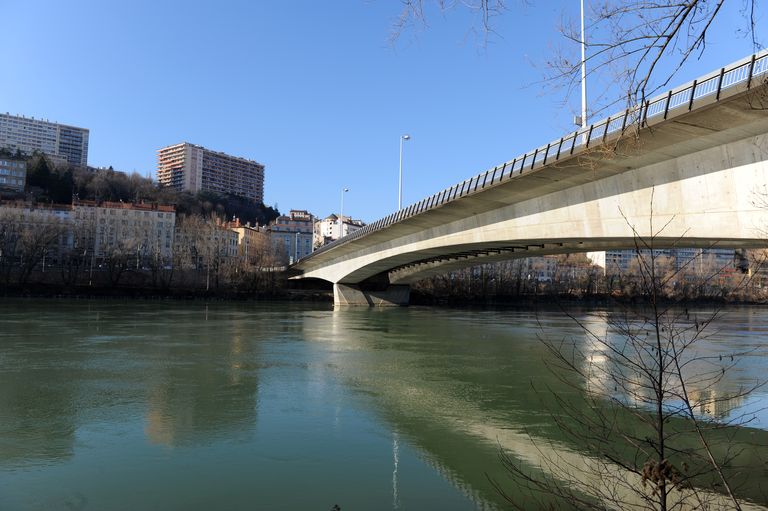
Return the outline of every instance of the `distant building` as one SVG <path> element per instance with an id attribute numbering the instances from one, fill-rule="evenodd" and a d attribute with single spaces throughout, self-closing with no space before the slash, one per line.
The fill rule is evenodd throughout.
<path id="1" fill-rule="evenodd" d="M 263 202 L 264 165 L 254 161 L 209 150 L 200 146 L 184 142 L 162 148 L 158 152 L 157 180 L 162 185 L 181 191 L 196 193 L 200 191 L 211 191 L 244 197 L 259 203 Z"/>
<path id="2" fill-rule="evenodd" d="M 314 218 L 311 214 L 304 210 L 291 210 L 288 215 L 284 215 L 277 218 L 269 227 L 273 247 L 280 254 L 284 254 L 290 264 L 312 253 L 313 249 L 313 236 Z"/>
<path id="3" fill-rule="evenodd" d="M 249 224 L 244 225 L 240 223 L 239 218 L 225 224 L 225 227 L 237 234 L 238 255 L 247 262 L 253 261 L 264 255 L 268 247 L 271 248 L 269 234 L 266 228 L 259 227 L 258 225 L 253 226 Z"/>
<path id="4" fill-rule="evenodd" d="M 16 192 L 23 192 L 26 181 L 26 161 L 22 160 L 9 158 L 0 156 L 0 190 L 10 190 Z"/>
<path id="5" fill-rule="evenodd" d="M 7 247 L 14 247 L 17 251 L 3 254 L 0 246 L 0 257 L 9 257 L 14 258 L 23 257 L 23 243 L 16 243 L 20 237 L 28 236 L 28 240 L 35 239 L 39 240 L 47 238 L 45 249 L 36 246 L 37 255 L 48 260 L 49 264 L 60 258 L 62 254 L 71 248 L 73 243 L 73 226 L 72 207 L 68 205 L 33 205 L 22 203 L 5 202 L 0 204 L 0 225 L 6 229 L 4 234 Z"/>
<path id="6" fill-rule="evenodd" d="M 153 204 L 133 204 L 118 202 L 108 202 L 78 201 L 72 206 L 74 223 L 79 232 L 88 236 L 90 246 L 96 257 L 108 257 L 112 251 L 134 253 L 138 256 L 157 255 L 169 260 L 172 255 L 175 220 L 175 207 Z"/>
<path id="7" fill-rule="evenodd" d="M 736 261 L 736 250 L 727 248 L 674 248 L 672 249 L 654 249 L 653 254 L 657 259 L 666 258 L 672 270 L 684 272 L 689 275 L 704 275 L 721 271 L 730 271 L 735 269 Z M 605 269 L 607 274 L 629 273 L 636 269 L 639 253 L 635 250 L 607 250 L 605 254 Z M 651 250 L 643 249 L 639 251 L 642 257 L 650 257 Z"/>
<path id="8" fill-rule="evenodd" d="M 318 247 L 336 240 L 360 229 L 366 225 L 360 220 L 355 220 L 345 215 L 342 222 L 339 221 L 339 216 L 332 214 L 321 220 L 315 221 L 314 232 L 314 246 Z"/>
<path id="9" fill-rule="evenodd" d="M 28 155 L 38 151 L 54 157 L 64 158 L 70 164 L 80 166 L 87 166 L 88 152 L 89 130 L 82 128 L 50 122 L 46 120 L 30 118 L 0 113 L 0 147 L 14 152 L 18 150 Z"/>

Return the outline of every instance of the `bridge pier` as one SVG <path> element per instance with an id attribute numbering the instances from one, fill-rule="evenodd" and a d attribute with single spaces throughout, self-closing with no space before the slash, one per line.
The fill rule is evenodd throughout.
<path id="1" fill-rule="evenodd" d="M 373 307 L 396 306 L 407 306 L 409 302 L 410 288 L 408 285 L 390 285 L 382 290 L 362 290 L 359 285 L 334 283 L 334 307 L 343 306 L 369 306 Z"/>

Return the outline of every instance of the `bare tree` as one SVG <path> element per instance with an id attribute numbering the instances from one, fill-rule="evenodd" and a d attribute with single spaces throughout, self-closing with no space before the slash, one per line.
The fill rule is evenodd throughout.
<path id="1" fill-rule="evenodd" d="M 621 103 L 631 106 L 642 103 L 645 99 L 669 85 L 679 69 L 687 62 L 702 55 L 713 31 L 717 29 L 726 7 L 738 3 L 738 10 L 743 20 L 739 30 L 742 36 L 749 38 L 755 51 L 760 48 L 761 27 L 758 21 L 760 3 L 756 0 L 713 0 L 658 0 L 586 0 L 587 72 L 600 78 L 591 80 L 592 98 L 590 116 Z M 478 13 L 484 43 L 488 36 L 495 33 L 494 19 L 511 9 L 503 0 L 473 0 L 461 1 L 439 0 L 402 0 L 402 11 L 393 26 L 393 39 L 397 39 L 405 31 L 415 26 L 427 26 L 430 8 L 444 12 L 454 9 L 462 8 Z M 568 98 L 578 87 L 581 77 L 581 38 L 580 23 L 565 21 L 557 29 L 567 42 L 546 63 L 544 83 L 556 89 L 564 89 Z M 530 1 L 534 8 L 550 8 L 549 3 Z"/>
<path id="2" fill-rule="evenodd" d="M 0 214 L 0 272 L 6 285 L 10 284 L 13 273 L 17 278 L 17 283 L 22 286 L 27 284 L 35 269 L 42 264 L 54 254 L 58 255 L 60 247 L 60 238 L 64 232 L 64 228 L 59 220 L 48 212 L 40 210 L 10 209 Z"/>
<path id="3" fill-rule="evenodd" d="M 439 11 L 444 12 L 457 8 L 463 8 L 475 13 L 479 20 L 479 27 L 473 26 L 471 30 L 478 30 L 482 35 L 483 43 L 487 42 L 488 35 L 494 32 L 493 18 L 504 13 L 507 9 L 504 0 L 435 0 L 431 2 L 423 0 L 401 0 L 402 9 L 393 26 L 393 30 L 390 39 L 394 43 L 405 31 L 416 26 L 428 26 L 428 4 L 433 4 Z"/>
<path id="4" fill-rule="evenodd" d="M 92 253 L 94 241 L 93 235 L 95 222 L 93 218 L 85 218 L 83 219 L 78 219 L 78 225 L 74 228 L 71 224 L 67 230 L 67 234 L 71 237 L 70 242 L 63 247 L 59 263 L 59 270 L 63 284 L 67 286 L 72 287 L 76 285 L 80 274 L 87 264 Z"/>
<path id="5" fill-rule="evenodd" d="M 630 106 L 641 104 L 649 97 L 670 86 L 671 81 L 687 61 L 701 57 L 713 32 L 717 29 L 726 6 L 725 0 L 650 1 L 646 0 L 594 0 L 586 4 L 591 6 L 587 15 L 587 51 L 586 62 L 588 73 L 598 77 L 591 81 L 593 89 L 591 115 L 597 114 L 620 103 Z M 580 84 L 581 60 L 578 50 L 581 40 L 581 33 L 577 23 L 569 22 L 559 29 L 569 43 L 568 50 L 556 52 L 548 63 L 547 82 L 556 86 L 565 85 L 569 93 Z M 744 36 L 750 38 L 755 52 L 760 48 L 756 13 L 758 5 L 757 0 L 729 0 L 727 7 L 740 1 L 740 12 L 744 20 L 740 29 Z"/>
<path id="6" fill-rule="evenodd" d="M 17 215 L 11 210 L 2 210 L 0 213 L 0 277 L 5 285 L 10 285 L 11 276 L 18 254 L 18 249 L 20 230 L 20 223 Z"/>
<path id="7" fill-rule="evenodd" d="M 720 312 L 698 316 L 690 313 L 687 307 L 664 300 L 665 289 L 681 272 L 670 268 L 669 263 L 655 248 L 655 241 L 665 228 L 655 230 L 651 218 L 650 237 L 637 237 L 637 250 L 647 255 L 637 259 L 643 301 L 609 316 L 606 330 L 600 330 L 569 314 L 584 332 L 583 338 L 557 341 L 542 336 L 543 343 L 554 357 L 550 369 L 561 381 L 575 388 L 583 400 L 555 395 L 557 409 L 552 415 L 562 433 L 585 451 L 588 461 L 560 451 L 539 449 L 541 455 L 538 466 L 532 468 L 503 453 L 502 462 L 516 481 L 533 493 L 570 507 L 589 509 L 742 509 L 733 480 L 751 476 L 735 469 L 748 452 L 749 442 L 739 437 L 739 426 L 745 425 L 752 415 L 741 414 L 734 407 L 764 382 L 726 392 L 720 387 L 727 373 L 747 353 L 715 354 L 700 347 L 711 336 L 710 328 Z M 494 481 L 497 488 L 512 504 L 523 509 L 519 496 L 507 494 L 504 485 Z"/>
<path id="8" fill-rule="evenodd" d="M 145 251 L 144 258 L 144 262 L 151 272 L 152 282 L 154 287 L 166 290 L 171 286 L 175 272 L 176 267 L 173 254 L 170 250 L 165 249 L 162 244 L 162 240 L 156 239 L 148 240 L 148 246 Z"/>
<path id="9" fill-rule="evenodd" d="M 136 254 L 137 240 L 128 238 L 106 245 L 103 251 L 103 263 L 107 272 L 107 277 L 111 286 L 116 287 L 125 273 L 131 266 Z"/>

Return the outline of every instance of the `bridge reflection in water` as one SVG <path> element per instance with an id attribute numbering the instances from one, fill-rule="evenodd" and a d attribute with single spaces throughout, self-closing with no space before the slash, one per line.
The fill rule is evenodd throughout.
<path id="1" fill-rule="evenodd" d="M 551 419 L 560 398 L 576 404 L 585 397 L 582 391 L 550 374 L 544 365 L 550 353 L 536 338 L 541 331 L 556 338 L 572 338 L 599 360 L 601 354 L 562 311 L 460 311 L 422 308 L 323 310 L 304 304 L 220 304 L 209 307 L 198 303 L 125 303 L 37 302 L 27 300 L 4 302 L 0 344 L 0 509 L 60 509 L 86 502 L 94 509 L 113 509 L 117 501 L 124 509 L 178 508 L 183 497 L 186 509 L 254 509 L 254 503 L 286 509 L 315 509 L 319 502 L 338 501 L 343 509 L 466 509 L 465 496 L 479 508 L 503 508 L 502 500 L 485 475 L 497 480 L 511 495 L 520 496 L 499 462 L 499 446 L 530 468 L 560 478 L 563 465 L 583 467 L 578 484 L 607 481 L 606 474 L 623 474 L 616 466 L 601 466 L 581 445 L 565 438 Z M 700 345 L 704 353 L 752 352 L 708 392 L 727 396 L 764 375 L 768 351 L 768 312 L 755 308 L 731 310 L 718 324 L 719 332 Z M 723 431 L 750 447 L 735 460 L 744 467 L 739 495 L 763 506 L 768 502 L 760 487 L 768 478 L 765 461 L 768 448 L 768 414 L 762 414 L 752 428 Z M 604 331 L 612 313 L 604 311 L 572 311 L 594 330 Z M 758 407 L 768 401 L 768 389 L 760 389 L 746 405 Z M 591 380 L 589 389 L 601 399 L 614 391 Z M 426 464 L 414 462 L 414 451 Z M 727 418 L 728 409 L 714 411 Z"/>
<path id="2" fill-rule="evenodd" d="M 640 504 L 635 489 L 642 487 L 641 478 L 614 464 L 606 463 L 567 439 L 552 421 L 550 413 L 557 413 L 557 398 L 577 402 L 583 398 L 578 390 L 549 373 L 544 361 L 551 357 L 536 337 L 542 330 L 576 338 L 590 348 L 582 330 L 559 312 L 535 314 L 527 312 L 510 313 L 387 309 L 334 310 L 331 319 L 307 315 L 303 324 L 307 338 L 332 346 L 330 363 L 338 368 L 340 379 L 361 393 L 361 400 L 396 431 L 393 441 L 393 507 L 397 508 L 397 442 L 406 440 L 419 450 L 426 461 L 481 508 L 494 507 L 501 499 L 487 478 L 496 480 L 513 496 L 517 491 L 499 461 L 499 447 L 529 469 L 579 487 L 599 487 L 614 498 Z M 768 500 L 760 485 L 768 478 L 765 461 L 768 457 L 768 421 L 762 418 L 761 429 L 732 429 L 719 437 L 749 448 L 734 463 L 748 467 L 749 477 L 739 480 L 739 496 L 757 504 L 745 503 L 745 509 L 763 509 Z M 729 373 L 706 391 L 722 395 L 732 394 L 764 373 L 755 357 Z M 729 350 L 759 348 L 758 354 L 768 351 L 765 341 L 747 333 L 729 337 Z M 579 319 L 595 332 L 607 331 L 610 312 L 579 314 Z M 702 353 L 709 354 L 723 350 L 722 338 L 714 337 L 701 343 Z M 726 497 L 696 492 L 716 508 L 728 505 Z M 416 321 L 402 321 L 402 314 L 424 316 Z M 629 412 L 619 412 L 618 423 L 630 421 Z M 607 390 L 587 383 L 593 392 Z M 689 508 L 697 508 L 697 501 L 690 499 Z M 720 410 L 721 417 L 727 417 L 727 410 Z M 601 356 L 595 351 L 593 361 Z"/>

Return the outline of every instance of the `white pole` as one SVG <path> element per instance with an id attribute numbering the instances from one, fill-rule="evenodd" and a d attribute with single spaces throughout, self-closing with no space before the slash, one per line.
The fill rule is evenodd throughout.
<path id="1" fill-rule="evenodd" d="M 344 197 L 344 193 L 349 191 L 349 189 L 347 188 L 342 188 L 341 195 L 340 217 L 339 218 L 339 238 L 343 237 L 343 211 Z"/>
<path id="2" fill-rule="evenodd" d="M 586 42 L 584 16 L 584 0 L 581 0 L 581 74 L 582 96 L 581 125 L 584 130 L 587 126 L 587 103 L 586 80 Z"/>
<path id="3" fill-rule="evenodd" d="M 403 161 L 403 142 L 411 139 L 408 133 L 400 136 L 400 156 L 399 163 L 400 161 L 399 170 L 399 178 L 398 201 L 398 211 L 402 209 L 402 194 L 403 170 L 402 172 L 403 167 L 402 163 Z"/>
<path id="4" fill-rule="evenodd" d="M 580 0 L 581 10 L 581 83 L 582 101 L 581 116 L 582 140 L 585 145 L 588 139 L 587 125 L 588 127 L 587 110 L 586 70 L 586 40 L 585 27 L 584 4 L 584 0 Z M 605 250 L 600 252 L 588 252 L 587 256 L 593 264 L 600 266 L 603 270 L 603 274 L 605 274 L 606 266 Z"/>

